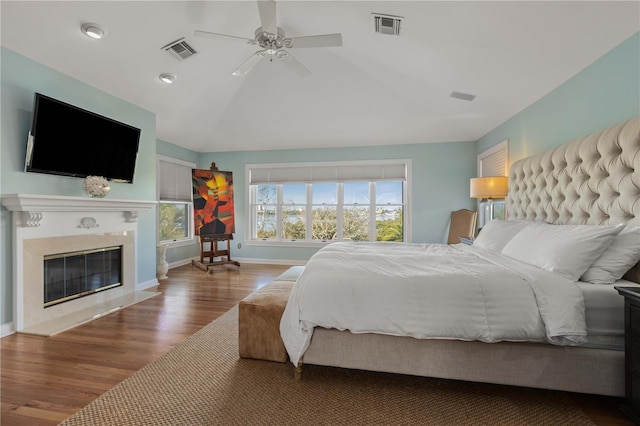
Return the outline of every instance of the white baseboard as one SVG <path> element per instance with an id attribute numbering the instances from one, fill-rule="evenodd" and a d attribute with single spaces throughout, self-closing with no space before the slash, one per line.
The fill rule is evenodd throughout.
<path id="1" fill-rule="evenodd" d="M 135 287 L 136 291 L 143 291 L 155 286 L 159 285 L 159 284 L 158 280 L 154 278 L 154 279 L 145 282 L 139 283 L 137 283 Z"/>
<path id="2" fill-rule="evenodd" d="M 15 333 L 15 326 L 13 322 L 8 322 L 10 323 L 5 323 L 0 325 L 0 337 L 4 337 L 9 335 Z"/>
<path id="3" fill-rule="evenodd" d="M 193 259 L 183 259 L 183 260 L 172 262 L 169 265 L 169 269 L 172 269 L 181 266 L 189 264 L 191 264 L 192 260 Z M 200 258 L 194 257 L 193 260 L 197 260 Z"/>

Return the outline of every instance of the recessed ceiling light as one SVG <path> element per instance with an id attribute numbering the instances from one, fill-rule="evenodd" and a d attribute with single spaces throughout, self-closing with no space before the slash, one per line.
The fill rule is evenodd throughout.
<path id="1" fill-rule="evenodd" d="M 81 25 L 81 31 L 86 35 L 94 39 L 102 39 L 106 34 L 105 30 L 102 29 L 98 24 L 92 23 L 86 23 Z"/>
<path id="2" fill-rule="evenodd" d="M 163 73 L 159 75 L 160 82 L 161 81 L 166 84 L 172 84 L 176 79 L 177 78 L 176 75 L 167 73 Z"/>

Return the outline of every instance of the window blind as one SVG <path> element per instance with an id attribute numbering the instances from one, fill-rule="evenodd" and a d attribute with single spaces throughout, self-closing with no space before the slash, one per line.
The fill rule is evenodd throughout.
<path id="1" fill-rule="evenodd" d="M 403 163 L 359 164 L 355 163 L 342 165 L 316 165 L 310 164 L 302 166 L 275 165 L 271 166 L 250 166 L 249 177 L 250 184 L 281 183 L 302 183 L 325 182 L 365 181 L 398 180 L 404 181 L 407 177 L 407 164 Z"/>
<path id="2" fill-rule="evenodd" d="M 160 188 L 159 199 L 165 201 L 183 201 L 190 202 L 192 199 L 192 167 L 187 165 L 159 159 Z"/>
<path id="3" fill-rule="evenodd" d="M 504 176 L 508 175 L 507 164 L 507 151 L 506 146 L 504 148 L 498 149 L 485 156 L 480 155 L 479 164 L 479 177 L 494 176 Z"/>

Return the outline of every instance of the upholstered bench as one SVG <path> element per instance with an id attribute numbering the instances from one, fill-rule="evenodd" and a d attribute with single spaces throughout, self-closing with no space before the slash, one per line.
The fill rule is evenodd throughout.
<path id="1" fill-rule="evenodd" d="M 263 287 L 245 298 L 239 304 L 239 315 L 238 319 L 239 329 L 239 354 L 241 358 L 250 358 L 281 362 L 287 362 L 288 356 L 280 334 L 280 322 L 292 288 L 304 267 L 297 266 L 291 268 Z"/>

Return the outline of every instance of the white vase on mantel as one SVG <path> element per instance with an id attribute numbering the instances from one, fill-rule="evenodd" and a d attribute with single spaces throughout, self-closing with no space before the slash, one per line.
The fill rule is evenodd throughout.
<path id="1" fill-rule="evenodd" d="M 157 268 L 156 266 L 157 279 L 164 279 L 168 278 L 167 274 L 169 270 L 169 265 L 167 261 L 166 262 L 166 257 L 167 245 L 158 245 L 157 248 Z"/>

